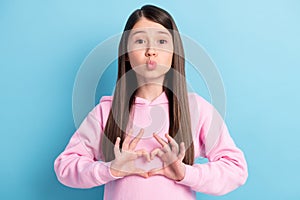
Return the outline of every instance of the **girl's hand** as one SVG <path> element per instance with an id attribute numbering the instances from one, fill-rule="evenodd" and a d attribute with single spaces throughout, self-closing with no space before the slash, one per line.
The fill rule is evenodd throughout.
<path id="1" fill-rule="evenodd" d="M 149 172 L 149 176 L 157 175 L 161 175 L 165 176 L 170 179 L 177 181 L 179 181 L 183 179 L 185 175 L 185 166 L 183 162 L 182 162 L 185 156 L 185 146 L 183 142 L 179 146 L 173 138 L 167 134 L 165 135 L 168 140 L 168 142 L 165 141 L 156 134 L 153 134 L 154 138 L 161 144 L 162 148 L 157 148 L 152 151 L 150 156 L 152 160 L 155 156 L 161 157 L 160 158 L 163 162 L 163 168 L 161 169 L 154 169 Z"/>
<path id="2" fill-rule="evenodd" d="M 118 177 L 122 177 L 132 175 L 138 175 L 147 178 L 149 174 L 145 171 L 141 169 L 136 168 L 135 163 L 134 163 L 136 159 L 143 156 L 144 157 L 149 161 L 150 161 L 150 157 L 149 153 L 142 149 L 143 150 L 135 150 L 136 147 L 142 136 L 145 130 L 141 129 L 139 133 L 136 137 L 132 139 L 132 128 L 129 133 L 125 138 L 122 146 L 122 150 L 121 151 L 119 147 L 120 143 L 120 138 L 118 137 L 115 143 L 114 150 L 115 158 L 112 162 L 110 168 L 112 175 Z"/>

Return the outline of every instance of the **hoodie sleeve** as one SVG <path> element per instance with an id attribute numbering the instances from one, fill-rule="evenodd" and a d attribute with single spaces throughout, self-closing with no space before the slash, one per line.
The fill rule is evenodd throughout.
<path id="1" fill-rule="evenodd" d="M 100 142 L 102 131 L 103 133 L 102 123 L 101 108 L 99 103 L 87 116 L 71 138 L 68 144 L 65 149 L 56 159 L 54 163 L 54 169 L 58 179 L 61 183 L 67 186 L 77 188 L 89 188 L 101 185 L 113 180 L 118 179 L 110 173 L 110 162 L 106 163 L 100 160 Z"/>
<path id="2" fill-rule="evenodd" d="M 194 148 L 201 150 L 201 154 L 208 159 L 209 163 L 202 164 L 186 165 L 186 173 L 184 179 L 176 183 L 191 187 L 193 190 L 204 193 L 214 195 L 223 195 L 232 191 L 245 183 L 248 176 L 247 165 L 243 152 L 236 146 L 228 131 L 228 130 L 222 118 L 216 110 L 207 102 L 199 97 L 198 98 L 197 103 L 200 108 L 197 112 L 200 112 L 198 123 L 198 131 L 197 135 L 198 141 L 194 143 L 199 145 L 200 147 Z M 196 154 L 200 154 L 197 151 Z"/>

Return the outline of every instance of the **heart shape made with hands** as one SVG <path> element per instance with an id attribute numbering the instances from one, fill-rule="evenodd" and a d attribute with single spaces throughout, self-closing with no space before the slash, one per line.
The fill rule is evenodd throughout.
<path id="1" fill-rule="evenodd" d="M 184 147 L 180 149 L 179 145 L 167 134 L 166 133 L 166 138 L 167 138 L 169 142 L 166 142 L 158 136 L 159 135 L 154 134 L 155 139 L 160 143 L 162 147 L 153 149 L 151 152 L 143 151 L 142 152 L 141 157 L 137 158 L 135 163 L 137 168 L 147 171 L 155 169 L 159 169 L 166 166 L 171 164 L 179 160 L 182 161 L 184 157 L 185 153 L 185 151 Z"/>
<path id="2" fill-rule="evenodd" d="M 150 153 L 143 149 L 136 150 L 137 145 L 139 142 L 143 134 L 143 130 L 142 128 L 136 137 L 132 137 L 132 133 L 127 136 L 126 136 L 123 143 L 122 150 L 120 150 L 120 138 L 118 137 L 115 144 L 114 151 L 115 155 L 115 159 L 112 163 L 111 168 L 117 174 L 122 176 L 131 175 L 139 175 L 145 177 L 149 177 L 153 175 L 163 175 L 174 180 L 180 180 L 184 175 L 185 168 L 182 162 L 185 155 L 185 147 L 183 142 L 178 145 L 174 139 L 166 133 L 165 135 L 168 141 L 164 141 L 161 137 L 154 133 L 153 136 L 157 142 L 161 145 L 161 147 L 153 149 Z M 130 129 L 130 134 L 132 131 Z"/>
<path id="3" fill-rule="evenodd" d="M 164 167 L 164 164 L 160 157 L 157 156 L 158 153 L 154 152 L 156 151 L 154 150 L 150 152 L 143 152 L 143 155 L 142 155 L 136 159 L 134 163 L 136 168 L 140 169 L 146 172 L 148 172 L 156 169 L 160 169 Z"/>
<path id="4" fill-rule="evenodd" d="M 165 133 L 168 142 L 165 141 L 155 133 L 153 136 L 161 146 L 161 147 L 153 149 L 151 152 L 147 152 L 145 149 L 135 150 L 135 148 L 140 140 L 143 134 L 143 130 L 141 130 L 138 135 L 131 140 L 127 136 L 123 143 L 123 147 L 122 151 L 119 151 L 119 146 L 120 138 L 118 138 L 115 147 L 116 160 L 122 160 L 123 163 L 119 169 L 114 169 L 126 175 L 134 174 L 144 176 L 142 177 L 147 177 L 158 174 L 160 175 L 164 175 L 175 180 L 179 180 L 183 176 L 184 172 L 184 167 L 182 162 L 185 155 L 185 148 L 182 142 L 179 146 L 176 142 L 172 137 Z"/>

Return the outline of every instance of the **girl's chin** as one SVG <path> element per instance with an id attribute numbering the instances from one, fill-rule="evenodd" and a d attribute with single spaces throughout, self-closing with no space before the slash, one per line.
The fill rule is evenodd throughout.
<path id="1" fill-rule="evenodd" d="M 165 74 L 161 74 L 153 73 L 143 72 L 145 73 L 137 73 L 138 79 L 140 79 L 144 81 L 144 82 L 149 81 L 149 82 L 153 81 L 157 82 L 155 81 L 163 81 L 163 80 L 165 76 Z"/>

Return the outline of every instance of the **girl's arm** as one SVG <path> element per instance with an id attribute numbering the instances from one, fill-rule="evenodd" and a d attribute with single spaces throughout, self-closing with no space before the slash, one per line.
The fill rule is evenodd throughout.
<path id="1" fill-rule="evenodd" d="M 84 120 L 78 129 L 72 137 L 64 151 L 58 156 L 54 163 L 54 167 L 58 180 L 65 185 L 70 187 L 81 188 L 89 188 L 101 185 L 118 178 L 114 177 L 110 172 L 110 162 L 106 163 L 101 161 L 98 161 L 100 156 L 100 138 L 102 131 L 101 125 L 100 104 L 92 110 Z"/>
<path id="2" fill-rule="evenodd" d="M 208 158 L 209 162 L 205 164 L 194 164 L 193 166 L 185 165 L 186 170 L 184 179 L 176 183 L 185 185 L 190 187 L 194 190 L 200 192 L 215 195 L 223 195 L 237 188 L 245 183 L 248 175 L 247 166 L 243 152 L 237 147 L 229 134 L 228 130 L 222 118 L 209 103 L 199 98 L 197 102 L 198 102 L 201 108 L 200 113 L 201 118 L 198 123 L 200 131 L 198 137 L 200 142 L 194 144 L 202 144 L 203 156 Z"/>

